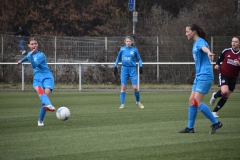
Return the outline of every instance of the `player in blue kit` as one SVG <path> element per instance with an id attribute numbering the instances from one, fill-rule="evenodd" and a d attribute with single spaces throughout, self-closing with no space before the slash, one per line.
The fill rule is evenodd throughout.
<path id="1" fill-rule="evenodd" d="M 121 73 L 120 80 L 121 78 L 121 83 L 120 102 L 121 102 L 120 109 L 124 109 L 125 100 L 126 92 L 126 87 L 128 78 L 130 78 L 132 85 L 132 86 L 134 90 L 134 94 L 136 99 L 136 103 L 142 110 L 144 107 L 140 102 L 140 93 L 137 86 L 138 82 L 138 80 L 136 70 L 136 60 L 137 58 L 140 67 L 139 72 L 141 74 L 143 73 L 142 66 L 142 61 L 137 48 L 133 46 L 133 38 L 129 36 L 126 36 L 124 40 L 124 41 L 126 45 L 120 48 L 118 55 L 116 59 L 114 71 L 115 76 L 118 72 L 118 71 L 117 67 L 120 60 L 122 61 Z"/>
<path id="2" fill-rule="evenodd" d="M 27 55 L 22 59 L 18 61 L 18 65 L 26 61 L 30 62 L 34 72 L 33 83 L 33 87 L 39 96 L 39 97 L 42 102 L 40 106 L 40 112 L 38 122 L 38 126 L 44 126 L 43 120 L 47 111 L 49 111 L 54 112 L 55 110 L 54 106 L 52 106 L 52 104 L 49 99 L 49 97 L 54 87 L 54 79 L 52 73 L 47 64 L 47 61 L 44 53 L 38 50 L 38 43 L 36 39 L 34 38 L 30 38 L 28 42 L 28 47 L 29 47 L 31 51 L 29 51 Z"/>
<path id="3" fill-rule="evenodd" d="M 186 27 L 186 35 L 188 39 L 192 39 L 194 40 L 193 49 L 192 47 L 193 60 L 194 58 L 196 72 L 191 94 L 189 99 L 189 103 L 190 105 L 188 111 L 188 126 L 184 129 L 177 132 L 180 133 L 195 133 L 194 128 L 195 120 L 197 116 L 198 110 L 199 109 L 212 123 L 212 129 L 209 134 L 215 134 L 218 129 L 222 127 L 222 123 L 215 118 L 212 113 L 209 107 L 205 104 L 202 101 L 204 97 L 209 91 L 211 87 L 214 77 L 214 76 L 211 64 L 211 60 L 213 60 L 213 58 L 214 54 L 210 51 L 208 43 L 205 40 L 205 34 L 202 28 L 201 28 L 195 24 L 191 24 Z"/>

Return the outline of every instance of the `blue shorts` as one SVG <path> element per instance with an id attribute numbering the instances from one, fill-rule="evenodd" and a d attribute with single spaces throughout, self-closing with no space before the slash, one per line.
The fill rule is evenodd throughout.
<path id="1" fill-rule="evenodd" d="M 33 88 L 36 88 L 34 87 L 39 86 L 43 88 L 44 89 L 48 88 L 52 90 L 54 89 L 54 78 L 51 72 L 49 73 L 37 73 L 34 75 L 33 84 Z"/>
<path id="2" fill-rule="evenodd" d="M 129 77 L 130 78 L 132 85 L 137 85 L 138 83 L 137 75 L 136 71 L 136 67 L 128 67 L 122 66 L 121 69 L 121 84 L 122 86 L 126 86 L 127 85 L 127 81 Z"/>
<path id="3" fill-rule="evenodd" d="M 209 91 L 211 87 L 213 80 L 200 80 L 196 78 L 195 77 L 193 84 L 192 91 L 197 92 L 204 94 L 208 94 Z"/>

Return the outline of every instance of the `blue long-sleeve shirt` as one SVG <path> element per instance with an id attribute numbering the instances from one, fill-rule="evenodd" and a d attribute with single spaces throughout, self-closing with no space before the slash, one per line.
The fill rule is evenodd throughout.
<path id="1" fill-rule="evenodd" d="M 124 46 L 122 47 L 121 47 L 118 53 L 118 55 L 116 59 L 115 66 L 116 67 L 117 67 L 120 60 L 120 58 L 122 62 L 122 66 L 129 67 L 136 67 L 136 60 L 137 58 L 140 67 L 142 67 L 142 61 L 139 53 L 137 48 L 133 46 L 130 47 Z"/>
<path id="2" fill-rule="evenodd" d="M 34 74 L 39 73 L 46 73 L 51 72 L 51 71 L 48 66 L 47 63 L 46 57 L 44 53 L 38 50 L 36 51 L 32 54 L 31 55 L 31 51 L 29 52 L 28 53 L 21 61 L 21 63 L 22 63 L 28 60 L 31 64 L 32 67 L 34 71 Z"/>

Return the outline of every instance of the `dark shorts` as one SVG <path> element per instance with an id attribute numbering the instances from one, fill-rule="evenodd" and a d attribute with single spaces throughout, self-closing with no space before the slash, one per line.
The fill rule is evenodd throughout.
<path id="1" fill-rule="evenodd" d="M 230 78 L 221 74 L 219 74 L 219 87 L 224 85 L 228 85 L 229 89 L 229 90 L 233 92 L 235 88 L 237 82 L 237 78 Z"/>

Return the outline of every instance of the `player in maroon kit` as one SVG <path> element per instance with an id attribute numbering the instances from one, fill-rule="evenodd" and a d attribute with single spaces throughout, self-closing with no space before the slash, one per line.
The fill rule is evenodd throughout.
<path id="1" fill-rule="evenodd" d="M 236 37 L 233 37 L 232 40 L 231 44 L 232 48 L 227 48 L 223 50 L 221 55 L 220 55 L 216 61 L 216 65 L 214 67 L 216 70 L 220 69 L 219 72 L 219 85 L 222 88 L 218 91 L 213 93 L 209 103 L 214 106 L 214 103 L 218 97 L 222 97 L 221 98 L 218 102 L 212 113 L 215 117 L 219 117 L 217 113 L 224 105 L 228 99 L 230 95 L 234 90 L 237 82 L 237 78 L 239 74 L 240 68 L 240 62 L 239 64 L 240 58 L 240 39 Z M 221 61 L 222 63 L 220 67 L 220 65 Z"/>

